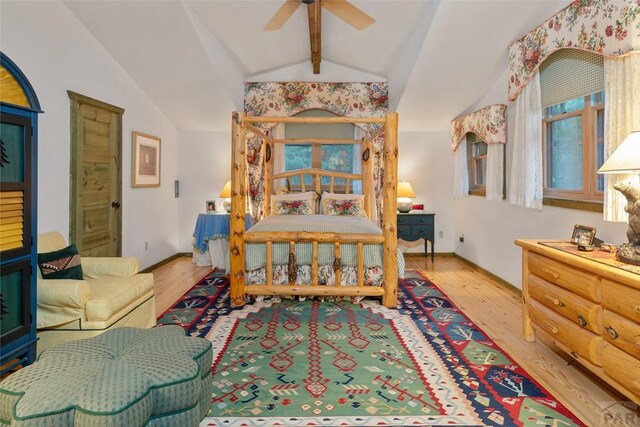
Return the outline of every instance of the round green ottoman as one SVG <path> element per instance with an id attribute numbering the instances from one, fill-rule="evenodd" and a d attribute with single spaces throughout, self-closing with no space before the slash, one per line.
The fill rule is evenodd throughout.
<path id="1" fill-rule="evenodd" d="M 212 355 L 211 343 L 201 338 L 187 337 L 180 326 L 162 326 L 150 329 L 118 328 L 106 332 L 96 337 L 62 344 L 45 351 L 35 363 L 11 375 L 0 383 L 0 423 L 15 426 L 128 426 L 196 426 L 206 414 L 210 406 L 212 382 L 211 377 Z"/>

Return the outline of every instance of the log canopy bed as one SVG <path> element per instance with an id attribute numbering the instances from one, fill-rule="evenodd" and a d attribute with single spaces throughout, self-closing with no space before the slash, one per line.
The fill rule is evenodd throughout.
<path id="1" fill-rule="evenodd" d="M 388 113 L 383 117 L 360 118 L 344 117 L 285 117 L 247 116 L 241 112 L 234 112 L 232 116 L 231 210 L 230 227 L 230 304 L 235 307 L 244 305 L 248 296 L 336 296 L 349 297 L 380 296 L 385 307 L 397 307 L 398 265 L 396 220 L 397 150 L 397 113 Z M 301 169 L 274 174 L 274 144 L 300 144 L 300 140 L 274 139 L 263 130 L 266 126 L 280 123 L 324 124 L 329 123 L 376 124 L 379 129 L 360 139 L 346 140 L 313 139 L 305 140 L 305 144 L 361 144 L 361 173 L 347 173 L 317 169 Z M 261 166 L 264 172 L 264 219 L 245 232 L 245 221 L 248 193 L 247 142 L 249 138 L 261 138 Z M 299 201 L 297 207 L 310 208 L 309 215 L 280 215 L 279 196 L 274 195 L 277 182 L 285 182 L 290 190 L 295 179 L 300 196 L 309 194 L 311 200 L 322 195 L 323 214 L 333 213 L 334 216 L 316 215 L 316 206 Z M 373 140 L 384 137 L 381 155 L 384 168 L 382 187 L 382 213 L 379 229 L 372 221 L 372 162 Z M 342 214 L 331 210 L 351 195 L 354 181 L 362 182 L 362 193 L 358 217 L 345 218 Z M 372 286 L 366 282 L 367 265 L 377 252 L 382 268 L 379 286 Z M 257 248 L 263 259 L 262 264 L 264 271 L 258 280 L 248 281 L 249 264 L 257 255 L 250 253 Z M 296 281 L 301 264 L 308 264 L 305 284 Z M 282 275 L 276 280 L 274 270 L 279 267 L 285 270 L 284 284 Z M 349 267 L 351 272 L 348 285 L 345 272 Z M 327 266 L 331 271 L 331 279 L 327 279 Z M 346 194 L 335 195 L 339 188 Z"/>

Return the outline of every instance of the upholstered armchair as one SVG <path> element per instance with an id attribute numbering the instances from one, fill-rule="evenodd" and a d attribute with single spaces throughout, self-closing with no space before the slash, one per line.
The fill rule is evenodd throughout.
<path id="1" fill-rule="evenodd" d="M 59 343 L 95 336 L 111 328 L 126 326 L 149 328 L 156 324 L 153 274 L 139 274 L 137 258 L 129 257 L 80 257 L 83 280 L 71 279 L 44 279 L 39 268 L 37 284 L 37 331 L 38 337 L 37 354 Z M 48 253 L 66 248 L 67 244 L 59 232 L 49 232 L 38 235 L 38 254 Z"/>

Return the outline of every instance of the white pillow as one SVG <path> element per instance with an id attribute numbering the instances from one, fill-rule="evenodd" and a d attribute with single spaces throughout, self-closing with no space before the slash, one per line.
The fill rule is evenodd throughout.
<path id="1" fill-rule="evenodd" d="M 309 200 L 313 201 L 314 213 L 317 211 L 316 204 L 317 199 L 318 195 L 313 191 L 308 191 L 301 193 L 293 193 L 278 195 L 271 195 L 270 206 L 271 204 L 271 212 L 274 213 L 276 207 L 275 202 L 284 200 L 288 201 L 297 200 L 302 200 L 304 201 Z"/>
<path id="2" fill-rule="evenodd" d="M 356 199 L 360 201 L 362 207 L 364 208 L 364 195 L 358 194 L 349 194 L 335 193 L 323 192 L 321 201 L 320 205 L 320 209 L 319 214 L 326 214 L 324 208 L 326 204 L 326 200 L 343 200 Z"/>

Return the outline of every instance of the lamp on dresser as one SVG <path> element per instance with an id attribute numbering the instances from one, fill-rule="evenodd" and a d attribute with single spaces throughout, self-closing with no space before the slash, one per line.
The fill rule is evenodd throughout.
<path id="1" fill-rule="evenodd" d="M 397 210 L 402 213 L 409 213 L 412 209 L 412 201 L 411 199 L 416 197 L 416 195 L 408 181 L 399 181 L 397 188 Z"/>
<path id="2" fill-rule="evenodd" d="M 627 205 L 625 209 L 629 216 L 629 226 L 627 233 L 628 243 L 621 245 L 615 257 L 620 261 L 637 265 L 640 265 L 640 187 L 639 183 L 640 159 L 640 131 L 634 131 L 629 134 L 622 143 L 616 149 L 598 171 L 598 173 L 609 174 L 634 173 L 634 183 L 630 180 L 614 184 L 614 188 L 623 194 L 627 200 Z"/>

